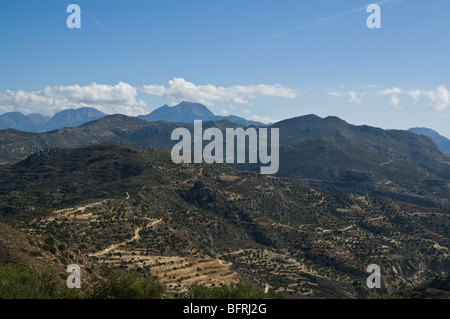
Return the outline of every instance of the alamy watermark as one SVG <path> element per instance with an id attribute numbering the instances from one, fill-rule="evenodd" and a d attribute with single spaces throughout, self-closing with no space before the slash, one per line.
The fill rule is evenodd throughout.
<path id="1" fill-rule="evenodd" d="M 368 273 L 372 273 L 371 274 L 367 279 L 366 283 L 368 288 L 372 289 L 375 288 L 380 289 L 381 287 L 381 271 L 379 266 L 375 264 L 372 264 L 368 266 L 367 271 Z"/>
<path id="2" fill-rule="evenodd" d="M 71 13 L 68 17 L 66 21 L 66 23 L 67 27 L 71 29 L 76 28 L 81 28 L 81 9 L 79 5 L 75 4 L 71 4 L 67 7 L 66 11 L 67 13 Z"/>
<path id="3" fill-rule="evenodd" d="M 245 130 L 242 128 L 226 128 L 225 141 L 226 156 L 224 158 L 224 139 L 223 132 L 217 128 L 208 128 L 203 133 L 202 121 L 194 121 L 193 143 L 191 132 L 186 128 L 178 128 L 173 131 L 171 135 L 171 140 L 181 140 L 172 148 L 171 155 L 173 162 L 177 164 L 184 163 L 194 163 L 199 164 L 204 162 L 210 164 L 214 163 L 241 164 L 245 163 L 256 164 L 258 163 L 270 165 L 260 167 L 261 174 L 274 174 L 278 172 L 279 166 L 279 128 L 270 128 L 270 156 L 268 145 L 268 128 L 248 128 Z M 207 144 L 203 149 L 203 141 L 212 141 Z M 248 149 L 248 162 L 246 155 Z"/>
<path id="4" fill-rule="evenodd" d="M 68 288 L 70 289 L 77 288 L 77 289 L 81 288 L 81 270 L 79 265 L 75 264 L 70 264 L 67 268 L 66 272 L 70 274 L 67 279 L 66 282 Z"/>
<path id="5" fill-rule="evenodd" d="M 368 28 L 372 29 L 376 28 L 377 29 L 381 28 L 381 9 L 379 5 L 377 4 L 370 4 L 367 8 L 367 13 L 372 13 L 367 19 L 366 23 Z"/>
<path id="6" fill-rule="evenodd" d="M 75 4 L 69 4 L 66 10 L 67 13 L 72 13 L 67 17 L 66 24 L 69 29 L 77 28 L 77 29 L 81 28 L 81 9 L 79 5 Z M 381 28 L 381 9 L 379 4 L 369 4 L 366 10 L 367 13 L 371 13 L 369 17 L 367 18 L 366 23 L 368 28 L 372 29 L 376 28 L 377 29 Z"/>

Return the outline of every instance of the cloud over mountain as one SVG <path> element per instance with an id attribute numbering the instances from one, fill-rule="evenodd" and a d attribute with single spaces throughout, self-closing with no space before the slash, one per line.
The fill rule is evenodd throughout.
<path id="1" fill-rule="evenodd" d="M 33 113 L 52 114 L 68 108 L 90 107 L 94 107 L 105 113 L 124 113 L 128 115 L 136 115 L 144 113 L 145 102 L 137 98 L 137 89 L 126 83 L 120 82 L 115 85 L 110 85 L 93 83 L 86 86 L 75 85 L 47 87 L 39 91 L 9 90 L 0 93 L 0 113 L 4 112 L 19 111 L 25 113 Z"/>
<path id="2" fill-rule="evenodd" d="M 210 106 L 217 102 L 228 102 L 242 104 L 250 104 L 249 100 L 257 98 L 259 96 L 273 97 L 290 98 L 297 98 L 297 92 L 291 89 L 278 84 L 272 85 L 263 85 L 265 84 L 244 86 L 240 85 L 236 85 L 229 87 L 218 87 L 212 84 L 202 85 L 197 85 L 182 78 L 175 78 L 169 81 L 169 86 L 157 85 L 143 85 L 142 91 L 145 93 L 177 100 L 195 101 Z"/>
<path id="3" fill-rule="evenodd" d="M 174 100 L 182 100 L 193 101 L 210 106 L 217 102 L 227 102 L 241 104 L 250 104 L 250 100 L 263 96 L 268 97 L 296 98 L 298 92 L 278 84 L 272 85 L 250 85 L 246 86 L 236 85 L 229 87 L 219 87 L 210 84 L 204 85 L 197 85 L 182 78 L 175 78 L 169 81 L 169 86 L 157 85 L 145 85 L 141 87 L 134 87 L 128 83 L 120 82 L 115 85 L 99 84 L 94 82 L 89 85 L 83 86 L 77 84 L 64 86 L 45 87 L 44 89 L 36 91 L 16 90 L 7 90 L 0 93 L 0 114 L 3 113 L 16 111 L 24 113 L 38 113 L 50 115 L 69 108 L 93 107 L 105 113 L 119 113 L 134 116 L 147 113 L 145 100 L 140 99 L 140 94 L 145 94 L 164 97 Z"/>

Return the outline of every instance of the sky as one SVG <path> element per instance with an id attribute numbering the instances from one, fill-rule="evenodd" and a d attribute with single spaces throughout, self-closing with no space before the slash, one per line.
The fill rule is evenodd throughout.
<path id="1" fill-rule="evenodd" d="M 13 111 L 51 115 L 66 108 L 95 107 L 107 114 L 145 115 L 163 104 L 174 105 L 184 100 L 206 104 L 215 114 L 225 115 L 232 114 L 263 122 L 271 122 L 308 114 L 316 114 L 322 117 L 337 116 L 352 124 L 377 126 L 386 129 L 407 129 L 411 127 L 429 127 L 450 138 L 450 0 L 316 0 L 312 1 L 282 0 L 44 0 L 37 1 L 2 0 L 0 4 L 0 114 Z M 381 8 L 381 28 L 367 28 L 367 5 L 376 3 Z M 81 10 L 81 28 L 67 28 L 67 19 L 73 13 L 66 10 L 70 4 L 77 4 Z"/>

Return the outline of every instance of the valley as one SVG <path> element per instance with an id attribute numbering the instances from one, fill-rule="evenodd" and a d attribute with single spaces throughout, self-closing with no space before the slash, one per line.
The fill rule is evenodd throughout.
<path id="1" fill-rule="evenodd" d="M 100 145 L 75 149 L 50 149 L 41 151 L 16 164 L 2 166 L 0 201 L 1 220 L 24 234 L 33 238 L 37 248 L 52 259 L 62 273 L 66 264 L 78 262 L 86 274 L 98 275 L 105 264 L 155 277 L 174 295 L 184 292 L 194 282 L 213 287 L 223 284 L 241 282 L 262 289 L 272 288 L 290 298 L 359 298 L 371 296 L 374 292 L 365 287 L 366 266 L 376 262 L 383 270 L 383 288 L 377 294 L 391 293 L 419 282 L 435 274 L 448 273 L 449 222 L 448 211 L 435 207 L 420 206 L 384 197 L 326 192 L 292 180 L 236 170 L 223 164 L 174 164 L 170 159 L 170 151 L 121 145 Z"/>

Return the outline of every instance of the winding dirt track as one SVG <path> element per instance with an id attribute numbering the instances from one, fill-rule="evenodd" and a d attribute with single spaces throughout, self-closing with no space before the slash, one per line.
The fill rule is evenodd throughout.
<path id="1" fill-rule="evenodd" d="M 130 239 L 126 241 L 120 243 L 114 244 L 100 251 L 93 254 L 89 254 L 90 257 L 94 256 L 96 257 L 104 255 L 110 252 L 135 240 L 137 241 L 140 240 L 140 235 L 139 233 L 141 229 L 142 231 L 142 227 L 139 227 L 134 230 L 134 236 Z M 146 228 L 151 227 L 158 224 L 158 223 L 162 222 L 162 218 L 158 220 L 154 220 L 149 223 L 144 227 Z"/>

